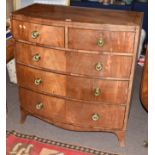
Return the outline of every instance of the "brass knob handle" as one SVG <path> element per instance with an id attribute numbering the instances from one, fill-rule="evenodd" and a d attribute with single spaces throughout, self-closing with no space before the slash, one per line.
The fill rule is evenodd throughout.
<path id="1" fill-rule="evenodd" d="M 33 39 L 35 39 L 39 36 L 39 32 L 37 31 L 32 31 L 32 34 L 31 35 Z"/>
<path id="2" fill-rule="evenodd" d="M 104 40 L 101 38 L 100 37 L 97 41 L 97 45 L 100 47 L 103 47 L 104 43 Z"/>
<path id="3" fill-rule="evenodd" d="M 95 65 L 96 71 L 101 71 L 103 67 L 102 63 L 99 62 Z"/>
<path id="4" fill-rule="evenodd" d="M 92 120 L 95 121 L 99 120 L 100 116 L 96 113 L 95 112 L 92 116 Z"/>
<path id="5" fill-rule="evenodd" d="M 21 30 L 23 26 L 20 24 L 19 27 Z"/>
<path id="6" fill-rule="evenodd" d="M 41 84 L 42 80 L 40 79 L 35 79 L 34 84 L 38 86 L 39 85 Z"/>
<path id="7" fill-rule="evenodd" d="M 36 107 L 37 110 L 39 110 L 43 108 L 43 103 L 39 102 L 41 103 L 37 103 L 35 107 Z"/>
<path id="8" fill-rule="evenodd" d="M 101 92 L 100 88 L 95 88 L 94 91 L 94 96 L 98 96 L 102 93 Z"/>
<path id="9" fill-rule="evenodd" d="M 33 57 L 33 61 L 38 62 L 41 58 L 42 57 L 38 54 L 35 54 Z"/>

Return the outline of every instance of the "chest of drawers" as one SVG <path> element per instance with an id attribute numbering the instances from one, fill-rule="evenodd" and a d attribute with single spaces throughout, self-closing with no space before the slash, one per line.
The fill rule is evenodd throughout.
<path id="1" fill-rule="evenodd" d="M 13 36 L 16 41 L 15 53 L 17 76 L 19 92 L 21 115 L 21 122 L 24 122 L 27 115 L 32 115 L 62 128 L 77 131 L 103 131 L 112 132 L 116 134 L 122 147 L 124 144 L 124 139 L 128 116 L 130 104 L 135 64 L 142 19 L 142 13 L 94 9 L 36 4 L 32 5 L 17 11 L 12 14 L 12 30 Z"/>

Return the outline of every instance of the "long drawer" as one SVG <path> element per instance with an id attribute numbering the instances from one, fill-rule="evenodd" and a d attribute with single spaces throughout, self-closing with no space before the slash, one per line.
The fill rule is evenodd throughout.
<path id="1" fill-rule="evenodd" d="M 125 113 L 125 106 L 113 105 L 90 104 L 85 104 L 81 102 L 76 102 L 48 96 L 37 93 L 21 88 L 19 90 L 21 105 L 20 105 L 23 109 L 32 114 L 51 121 L 56 121 L 63 122 L 63 123 L 84 128 L 90 128 L 111 129 L 121 129 L 123 126 L 124 117 Z"/>
<path id="2" fill-rule="evenodd" d="M 97 79 L 85 78 L 74 76 L 68 76 L 39 70 L 17 64 L 17 76 L 19 85 L 23 87 L 35 90 L 41 92 L 45 92 L 51 94 L 65 97 L 80 100 L 92 101 L 103 102 L 113 104 L 126 104 L 128 91 L 128 81 L 121 81 L 103 80 Z"/>
<path id="3" fill-rule="evenodd" d="M 92 54 L 73 52 L 59 50 L 46 48 L 37 46 L 30 45 L 22 43 L 16 43 L 16 61 L 25 64 L 52 70 L 60 72 L 77 74 L 89 76 L 102 77 L 124 78 L 128 78 L 130 77 L 132 62 L 132 56 L 115 55 Z"/>
<path id="4" fill-rule="evenodd" d="M 64 31 L 64 27 L 49 26 L 45 25 L 37 24 L 26 22 L 14 20 L 12 22 L 12 29 L 13 35 L 15 39 L 20 40 L 27 41 L 40 44 L 53 46 L 56 47 L 64 47 L 64 37 L 65 39 Z"/>
<path id="5" fill-rule="evenodd" d="M 92 50 L 112 52 L 120 52 L 131 53 L 133 52 L 134 40 L 135 33 L 131 32 L 127 32 L 111 31 L 93 30 L 80 29 L 76 28 L 69 28 L 68 38 L 69 42 L 69 48 L 73 49 L 88 50 Z"/>

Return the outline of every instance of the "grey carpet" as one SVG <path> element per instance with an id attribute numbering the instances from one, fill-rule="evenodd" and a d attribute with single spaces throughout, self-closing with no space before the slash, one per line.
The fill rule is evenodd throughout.
<path id="1" fill-rule="evenodd" d="M 35 135 L 39 137 L 45 138 L 62 142 L 67 143 L 80 145 L 92 148 L 103 151 L 119 153 L 123 155 L 148 155 L 148 149 L 143 146 L 144 142 L 148 137 L 148 114 L 143 108 L 140 102 L 139 97 L 139 88 L 142 70 L 141 66 L 136 66 L 136 72 L 134 82 L 133 97 L 132 95 L 131 108 L 127 127 L 126 138 L 126 146 L 123 148 L 119 147 L 117 138 L 114 134 L 102 132 L 77 132 L 65 130 L 54 126 L 47 123 L 31 116 L 28 116 L 25 123 L 22 126 L 19 122 L 20 118 L 19 109 L 18 91 L 17 86 L 9 83 L 9 79 L 7 75 L 7 99 L 8 113 L 6 123 L 6 127 L 8 131 L 14 130 L 23 133 L 28 134 Z"/>

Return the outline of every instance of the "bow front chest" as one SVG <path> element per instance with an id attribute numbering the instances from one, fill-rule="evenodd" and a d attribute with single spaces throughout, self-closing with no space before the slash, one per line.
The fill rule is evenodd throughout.
<path id="1" fill-rule="evenodd" d="M 19 92 L 21 116 L 21 122 L 24 122 L 27 115 L 32 115 L 62 128 L 77 131 L 103 131 L 112 132 L 116 134 L 122 147 L 124 144 L 124 138 L 127 122 L 131 96 L 136 56 L 138 45 L 142 19 L 142 13 L 123 11 L 115 11 L 109 10 L 74 7 L 47 5 L 41 4 L 34 4 L 12 13 L 12 30 L 13 36 L 16 41 L 15 54 L 17 78 L 19 88 Z"/>

